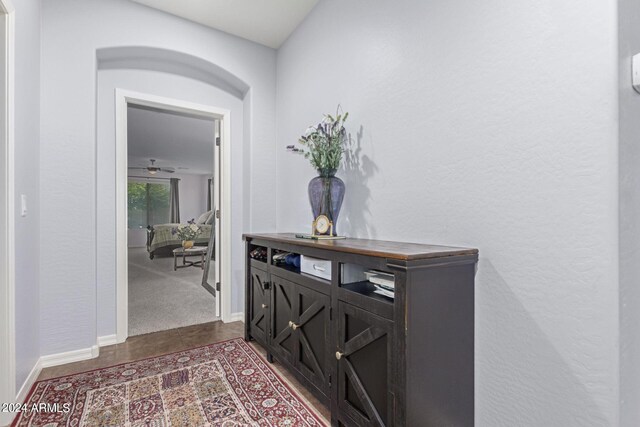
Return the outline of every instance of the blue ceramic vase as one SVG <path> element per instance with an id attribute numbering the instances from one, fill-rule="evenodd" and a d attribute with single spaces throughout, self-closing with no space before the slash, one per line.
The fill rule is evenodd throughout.
<path id="1" fill-rule="evenodd" d="M 327 171 L 319 170 L 319 175 L 310 181 L 308 187 L 309 198 L 314 219 L 322 214 L 327 216 L 333 223 L 333 236 L 337 235 L 336 226 L 341 207 L 343 202 L 345 191 L 345 184 L 341 179 L 335 176 L 336 170 L 329 170 Z"/>

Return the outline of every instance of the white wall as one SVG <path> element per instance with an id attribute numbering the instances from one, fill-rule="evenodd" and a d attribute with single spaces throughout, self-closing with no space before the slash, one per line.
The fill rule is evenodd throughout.
<path id="1" fill-rule="evenodd" d="M 184 223 L 192 219 L 196 219 L 206 211 L 208 179 L 211 176 L 192 174 L 163 174 L 163 176 L 171 177 L 180 179 L 179 186 L 179 199 L 181 222 Z M 145 228 L 142 229 L 128 229 L 128 247 L 146 247 L 147 239 L 147 232 Z M 148 182 L 164 182 L 152 180 Z M 140 179 L 141 182 L 147 182 L 146 180 Z M 160 176 L 161 174 L 155 175 Z"/>
<path id="2" fill-rule="evenodd" d="M 15 8 L 15 183 L 16 290 L 15 322 L 16 330 L 16 390 L 19 391 L 28 375 L 36 363 L 40 355 L 39 300 L 39 271 L 37 267 L 40 259 L 39 232 L 40 193 L 39 189 L 40 145 L 40 19 L 40 0 L 21 0 L 12 2 Z M 26 194 L 28 203 L 28 215 L 22 218 L 19 211 L 21 194 Z"/>
<path id="3" fill-rule="evenodd" d="M 100 196 L 102 156 L 113 156 L 112 147 L 96 144 L 96 48 L 116 46 L 149 46 L 183 52 L 219 65 L 249 85 L 251 94 L 249 131 L 251 135 L 251 147 L 235 146 L 231 149 L 250 154 L 250 159 L 239 162 L 251 166 L 247 174 L 252 192 L 249 196 L 250 224 L 244 229 L 269 230 L 275 228 L 275 210 L 272 205 L 273 180 L 267 179 L 274 163 L 275 109 L 275 52 L 271 49 L 185 21 L 125 0 L 62 0 L 54 2 L 43 2 L 42 35 L 42 107 L 41 195 L 42 211 L 47 213 L 42 221 L 41 250 L 48 255 L 40 260 L 40 274 L 48 280 L 41 290 L 41 317 L 42 355 L 90 347 L 95 344 L 98 332 L 105 333 L 104 325 L 113 325 L 111 309 L 105 316 L 95 308 L 103 300 L 115 305 L 115 296 L 109 293 L 115 283 L 114 272 L 114 248 L 108 241 L 114 238 L 103 220 L 105 216 L 113 219 L 113 206 Z M 241 307 L 243 270 L 232 267 L 234 288 L 232 296 L 235 305 Z M 62 228 L 50 225 L 67 223 L 87 232 L 71 235 Z M 232 209 L 242 209 L 242 197 L 235 197 Z M 241 111 L 231 119 L 245 117 L 246 111 Z M 238 188 L 246 188 L 240 179 Z M 232 243 L 241 248 L 242 241 Z M 167 94 L 173 91 L 171 87 L 166 87 Z"/>
<path id="4" fill-rule="evenodd" d="M 620 126 L 619 130 L 620 206 L 619 223 L 620 233 L 620 404 L 620 425 L 624 427 L 640 426 L 640 242 L 640 94 L 634 91 L 631 84 L 631 56 L 640 53 L 640 3 L 635 0 L 620 0 L 618 13 L 619 19 L 619 106 Z"/>
<path id="5" fill-rule="evenodd" d="M 97 111 L 98 125 L 97 166 L 98 170 L 97 187 L 98 219 L 97 241 L 98 245 L 97 264 L 98 290 L 98 336 L 115 334 L 116 320 L 115 301 L 116 295 L 115 228 L 115 89 L 118 88 L 227 109 L 231 111 L 232 203 L 232 252 L 231 256 L 233 285 L 232 300 L 232 312 L 242 311 L 243 303 L 243 277 L 244 265 L 242 261 L 242 232 L 250 225 L 234 219 L 241 218 L 244 207 L 250 205 L 249 195 L 237 189 L 242 188 L 247 173 L 244 169 L 244 131 L 243 102 L 237 98 L 210 85 L 180 76 L 144 70 L 99 70 L 98 75 L 98 107 Z M 181 205 L 181 218 L 185 221 L 202 213 L 204 210 L 191 205 L 188 210 L 183 210 Z M 184 181 L 180 183 L 181 198 L 190 196 Z M 206 205 L 206 197 L 202 206 Z"/>
<path id="6" fill-rule="evenodd" d="M 311 219 L 305 185 L 315 174 L 305 160 L 285 151 L 310 124 L 316 124 L 324 112 L 334 112 L 338 102 L 351 114 L 347 125 L 356 149 L 358 166 L 338 173 L 346 182 L 345 203 L 337 229 L 350 236 L 479 247 L 480 259 L 476 282 L 476 417 L 478 426 L 612 426 L 617 424 L 617 282 L 617 102 L 616 1 L 591 2 L 546 0 L 521 2 L 448 0 L 391 2 L 323 0 L 277 53 L 277 230 L 307 230 Z"/>
<path id="7" fill-rule="evenodd" d="M 181 179 L 179 192 L 180 198 L 180 206 L 181 222 L 186 222 L 192 219 L 196 219 L 206 211 L 207 197 L 207 179 L 201 175 L 179 175 L 178 177 Z"/>
<path id="8" fill-rule="evenodd" d="M 127 238 L 127 243 L 129 248 L 143 248 L 146 246 L 147 236 L 146 229 L 128 229 Z M 99 336 L 102 336 L 106 334 L 100 334 L 100 330 L 98 330 Z"/>

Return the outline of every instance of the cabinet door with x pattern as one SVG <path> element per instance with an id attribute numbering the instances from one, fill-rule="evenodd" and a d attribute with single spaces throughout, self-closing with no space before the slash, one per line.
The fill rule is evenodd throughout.
<path id="1" fill-rule="evenodd" d="M 392 336 L 393 322 L 351 305 L 340 301 L 338 305 L 338 347 L 335 355 L 338 365 L 337 392 L 340 422 L 344 425 L 362 427 L 368 426 L 389 427 L 394 424 L 394 383 L 392 362 L 393 340 Z"/>
<path id="2" fill-rule="evenodd" d="M 329 392 L 329 374 L 328 370 L 330 361 L 328 349 L 330 337 L 330 297 L 321 293 L 299 285 L 296 290 L 292 326 L 295 346 L 294 351 L 294 367 L 322 393 L 328 396 Z"/>
<path id="3" fill-rule="evenodd" d="M 295 346 L 291 322 L 293 317 L 295 297 L 297 285 L 287 280 L 281 278 L 277 276 L 271 275 L 271 318 L 270 347 L 276 357 L 282 361 L 292 364 Z"/>
<path id="4" fill-rule="evenodd" d="M 249 281 L 250 302 L 249 307 L 249 329 L 251 336 L 263 346 L 267 345 L 268 330 L 270 321 L 268 305 L 270 304 L 270 298 L 268 277 L 267 272 L 257 268 L 251 267 Z"/>

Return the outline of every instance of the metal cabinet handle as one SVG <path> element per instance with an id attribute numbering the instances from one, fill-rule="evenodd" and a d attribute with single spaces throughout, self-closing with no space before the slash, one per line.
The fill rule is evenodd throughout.
<path id="1" fill-rule="evenodd" d="M 296 324 L 292 321 L 289 321 L 289 326 L 292 330 L 296 331 L 295 330 L 300 326 Z"/>
<path id="2" fill-rule="evenodd" d="M 261 305 L 263 309 L 267 308 L 267 305 L 265 304 L 263 304 Z"/>
<path id="3" fill-rule="evenodd" d="M 337 351 L 335 354 L 336 359 L 339 360 L 344 356 L 344 353 L 340 353 L 342 352 Z"/>

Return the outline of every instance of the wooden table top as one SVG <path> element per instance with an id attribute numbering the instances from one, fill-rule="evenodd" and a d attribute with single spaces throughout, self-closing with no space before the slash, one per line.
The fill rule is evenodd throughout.
<path id="1" fill-rule="evenodd" d="M 412 260 L 427 259 L 453 256 L 478 255 L 478 249 L 411 243 L 386 241 L 365 239 L 349 238 L 338 240 L 319 240 L 296 238 L 294 233 L 251 233 L 242 235 L 245 240 L 259 239 L 319 249 L 325 249 L 348 253 L 408 261 Z"/>

